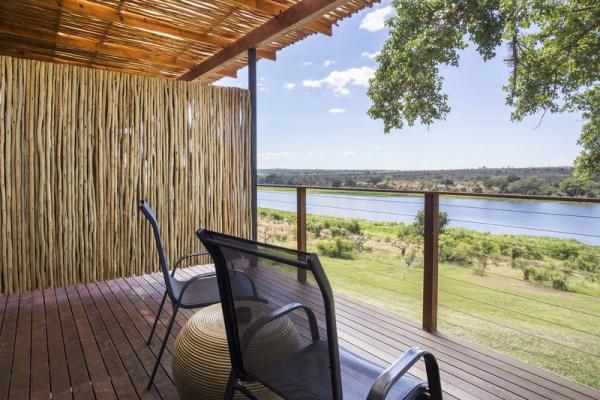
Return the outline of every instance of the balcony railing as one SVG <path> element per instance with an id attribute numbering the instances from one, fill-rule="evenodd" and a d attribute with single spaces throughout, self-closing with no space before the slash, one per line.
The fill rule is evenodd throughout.
<path id="1" fill-rule="evenodd" d="M 424 331 L 438 331 L 438 321 L 447 330 L 594 387 L 600 387 L 600 379 L 595 372 L 600 368 L 600 269 L 600 239 L 591 222 L 600 219 L 599 199 L 520 195 L 388 190 L 378 189 L 316 187 L 277 185 L 260 185 L 263 191 L 270 187 L 268 195 L 259 196 L 259 205 L 291 212 L 295 221 L 289 224 L 297 249 L 316 251 L 309 243 L 316 235 L 309 233 L 307 209 L 322 219 L 350 214 L 362 224 L 365 218 L 373 221 L 401 221 L 405 224 L 380 226 L 391 231 L 390 235 L 377 237 L 370 235 L 371 251 L 361 252 L 358 260 L 342 260 L 327 256 L 323 263 L 336 271 L 332 280 L 336 289 L 336 279 L 358 296 L 367 297 L 370 289 L 377 288 L 376 302 L 385 307 L 420 319 Z M 393 229 L 407 229 L 421 213 L 423 234 L 417 237 L 418 244 L 406 243 Z M 284 233 L 268 238 L 268 226 L 258 238 L 293 245 Z M 349 271 L 360 262 L 379 266 L 371 270 Z M 440 234 L 440 208 L 444 213 L 442 220 L 452 234 Z M 418 254 L 408 266 L 407 247 Z M 593 212 L 567 209 L 576 203 Z M 306 281 L 306 276 L 299 273 L 298 281 Z M 493 200 L 493 204 L 481 203 L 484 199 Z M 562 221 L 569 221 L 571 226 L 561 226 Z M 504 206 L 501 201 L 511 201 Z"/>

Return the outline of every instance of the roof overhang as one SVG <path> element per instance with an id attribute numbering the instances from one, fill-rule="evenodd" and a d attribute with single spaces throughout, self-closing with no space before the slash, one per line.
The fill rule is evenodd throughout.
<path id="1" fill-rule="evenodd" d="M 276 59 L 276 52 L 315 33 L 331 35 L 333 24 L 373 4 L 376 0 L 185 0 L 5 0 L 0 2 L 0 54 L 33 59 L 175 79 L 191 80 L 196 79 L 205 83 L 213 82 L 225 76 L 236 76 L 237 70 L 245 66 L 248 48 L 256 48 L 259 59 Z"/>

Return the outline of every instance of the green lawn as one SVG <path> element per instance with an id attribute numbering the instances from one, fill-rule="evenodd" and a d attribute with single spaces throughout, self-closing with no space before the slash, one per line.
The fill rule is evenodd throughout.
<path id="1" fill-rule="evenodd" d="M 470 265 L 462 266 L 445 263 L 439 265 L 439 288 L 438 329 L 464 338 L 596 388 L 600 388 L 600 299 L 595 295 L 598 291 L 598 282 L 586 282 L 584 291 L 594 295 L 552 289 L 537 282 L 524 281 L 522 270 L 500 258 L 487 265 L 484 273 Z M 348 260 L 319 255 L 334 289 L 417 321 L 421 320 L 422 274 L 422 261 L 419 250 L 413 263 L 407 269 L 405 259 L 398 248 L 391 245 L 391 240 L 395 238 L 393 226 L 389 223 L 379 224 L 361 221 L 361 235 L 365 237 L 367 250 L 350 252 Z M 259 239 L 291 247 L 295 246 L 294 227 L 290 212 L 281 219 L 263 213 L 259 223 Z M 320 237 L 309 236 L 309 251 L 317 251 L 317 242 L 327 239 L 327 231 Z"/>

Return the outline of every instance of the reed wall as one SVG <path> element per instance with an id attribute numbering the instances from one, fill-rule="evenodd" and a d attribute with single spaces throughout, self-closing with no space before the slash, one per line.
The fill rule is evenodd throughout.
<path id="1" fill-rule="evenodd" d="M 146 198 L 157 213 L 168 258 L 172 263 L 180 255 L 201 248 L 194 230 L 203 227 L 248 237 L 251 231 L 250 142 L 250 99 L 245 90 L 158 79 L 6 57 L 0 57 L 0 292 L 20 292 L 37 288 L 56 287 L 158 271 L 158 259 L 149 224 L 137 211 L 138 200 Z"/>

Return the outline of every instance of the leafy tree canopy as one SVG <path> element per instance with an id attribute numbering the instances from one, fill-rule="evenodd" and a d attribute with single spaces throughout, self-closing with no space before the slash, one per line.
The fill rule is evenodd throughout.
<path id="1" fill-rule="evenodd" d="M 443 79 L 439 70 L 440 65 L 459 66 L 459 52 L 472 42 L 484 60 L 493 59 L 499 46 L 507 46 L 509 55 L 505 60 L 511 71 L 504 88 L 507 93 L 507 104 L 513 107 L 512 120 L 517 121 L 536 113 L 579 112 L 585 121 L 579 142 L 583 149 L 575 163 L 577 172 L 583 174 L 600 173 L 600 2 L 596 0 L 392 0 L 395 15 L 386 21 L 390 35 L 376 59 L 379 65 L 367 91 L 373 103 L 368 112 L 371 117 L 383 120 L 385 132 L 418 122 L 427 126 L 449 114 L 448 96 L 442 90 Z"/>

